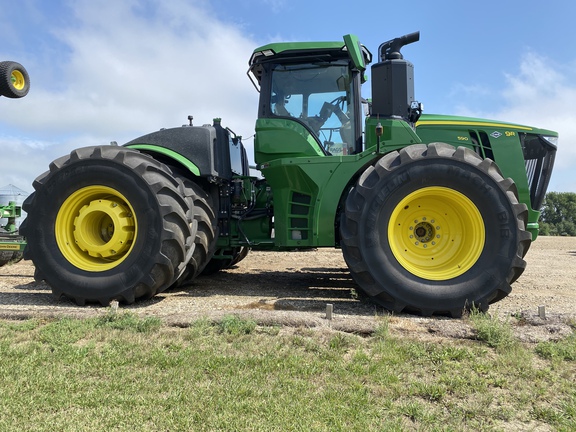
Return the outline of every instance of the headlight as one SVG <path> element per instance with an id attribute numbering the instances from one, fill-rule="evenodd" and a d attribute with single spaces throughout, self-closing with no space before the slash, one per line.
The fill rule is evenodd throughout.
<path id="1" fill-rule="evenodd" d="M 549 143 L 556 147 L 557 147 L 558 143 L 558 136 L 542 136 L 542 138 L 546 140 Z"/>

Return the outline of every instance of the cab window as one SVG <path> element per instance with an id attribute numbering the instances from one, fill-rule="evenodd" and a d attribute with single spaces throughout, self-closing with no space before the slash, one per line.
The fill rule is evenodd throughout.
<path id="1" fill-rule="evenodd" d="M 351 74 L 346 61 L 332 63 L 280 65 L 275 66 L 272 71 L 270 106 L 270 111 L 273 116 L 293 118 L 302 123 L 310 130 L 330 155 L 344 155 L 352 153 L 355 147 L 354 98 Z"/>

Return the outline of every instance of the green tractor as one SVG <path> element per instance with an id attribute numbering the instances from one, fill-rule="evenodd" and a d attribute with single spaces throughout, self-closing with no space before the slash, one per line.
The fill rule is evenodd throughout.
<path id="1" fill-rule="evenodd" d="M 4 205 L 0 206 L 0 219 L 4 219 L 8 222 L 4 225 L 0 225 L 0 267 L 10 262 L 15 262 L 21 259 L 25 244 L 23 237 L 19 235 L 16 223 L 16 219 L 21 216 L 21 208 L 13 200 Z M 2 61 L 0 64 L 0 96 L 4 96 L 10 98 L 20 98 L 27 95 L 30 87 L 30 82 L 28 73 L 22 65 L 13 61 Z"/>
<path id="2" fill-rule="evenodd" d="M 249 62 L 249 76 L 260 93 L 253 157 L 261 176 L 252 176 L 242 138 L 215 119 L 212 125 L 190 125 L 153 132 L 123 144 L 80 148 L 57 160 L 34 183 L 35 192 L 23 203 L 28 216 L 21 229 L 28 241 L 25 258 L 34 260 L 37 280 L 46 280 L 56 296 L 66 295 L 79 303 L 98 302 L 105 306 L 113 299 L 128 303 L 152 297 L 163 290 L 189 282 L 200 274 L 210 274 L 236 264 L 251 250 L 284 251 L 340 247 L 354 280 L 374 301 L 391 310 L 458 317 L 470 306 L 486 310 L 490 304 L 505 297 L 526 266 L 524 256 L 538 233 L 538 214 L 551 175 L 558 133 L 515 124 L 462 117 L 422 115 L 422 105 L 414 99 L 413 65 L 402 57 L 401 48 L 420 39 L 417 32 L 381 44 L 378 62 L 371 67 L 372 100 L 364 100 L 360 92 L 372 54 L 351 34 L 339 42 L 269 44 L 255 50 Z"/>

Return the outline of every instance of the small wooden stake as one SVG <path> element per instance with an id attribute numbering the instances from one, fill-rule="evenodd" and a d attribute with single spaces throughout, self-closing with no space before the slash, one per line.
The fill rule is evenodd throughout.
<path id="1" fill-rule="evenodd" d="M 119 302 L 116 300 L 112 300 L 110 303 L 110 309 L 113 314 L 115 314 L 118 312 L 119 306 Z"/>
<path id="2" fill-rule="evenodd" d="M 546 319 L 546 314 L 545 307 L 544 305 L 540 305 L 539 307 L 538 305 L 538 314 L 541 319 Z"/>
<path id="3" fill-rule="evenodd" d="M 333 312 L 333 304 L 327 304 L 326 307 L 326 320 L 327 318 L 330 322 L 332 320 Z"/>

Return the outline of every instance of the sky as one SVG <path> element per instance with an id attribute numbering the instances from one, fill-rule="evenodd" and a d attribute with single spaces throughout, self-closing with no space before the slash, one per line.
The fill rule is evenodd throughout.
<path id="1" fill-rule="evenodd" d="M 242 136 L 250 154 L 252 149 L 258 94 L 246 74 L 249 58 L 256 47 L 278 41 L 340 41 L 345 34 L 353 33 L 376 56 L 380 43 L 414 31 L 421 31 L 420 41 L 403 49 L 404 56 L 415 65 L 415 98 L 424 104 L 425 113 L 465 115 L 518 123 L 559 131 L 559 147 L 549 191 L 576 192 L 576 39 L 573 31 L 576 3 L 572 0 L 486 0 L 481 3 L 461 0 L 413 0 L 409 2 L 384 0 L 356 2 L 285 0 L 20 0 L 15 7 L 13 0 L 0 0 L 0 61 L 11 60 L 24 64 L 30 76 L 31 90 L 23 99 L 0 98 L 0 187 L 11 184 L 31 193 L 33 180 L 47 170 L 51 161 L 79 147 L 124 142 L 161 128 L 188 124 L 187 115 L 193 115 L 195 125 L 210 123 L 214 117 L 223 117 L 223 124 Z M 370 97 L 369 82 L 364 86 L 363 97 Z"/>

